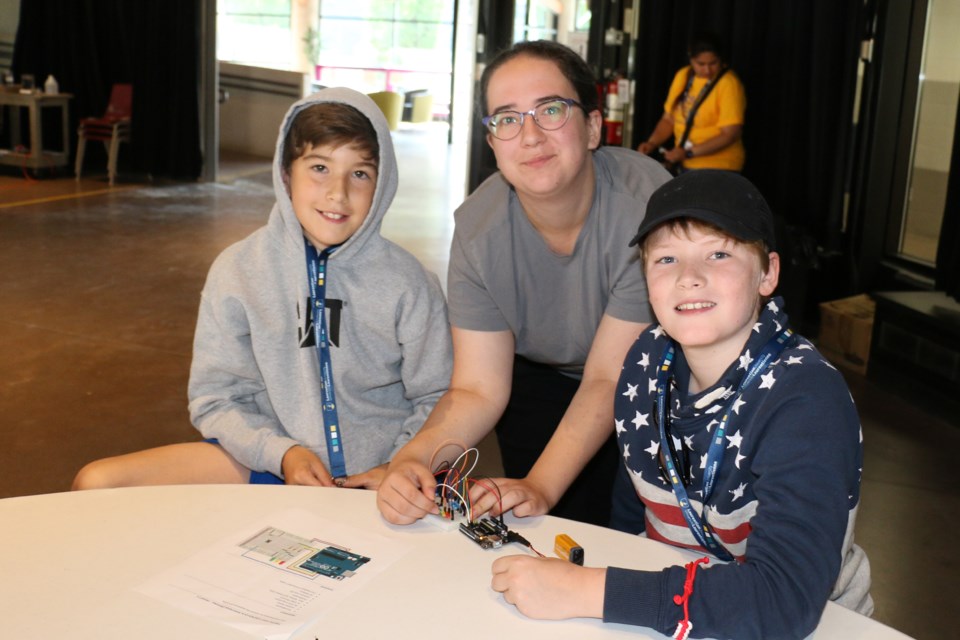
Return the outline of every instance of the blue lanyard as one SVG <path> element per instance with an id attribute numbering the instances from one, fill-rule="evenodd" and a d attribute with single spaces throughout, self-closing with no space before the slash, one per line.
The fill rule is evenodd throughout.
<path id="1" fill-rule="evenodd" d="M 734 557 L 717 541 L 705 520 L 698 515 L 690 503 L 687 492 L 677 472 L 672 455 L 668 455 L 669 447 L 666 425 L 669 418 L 666 405 L 667 393 L 676 346 L 672 339 L 661 360 L 657 376 L 657 419 L 660 435 L 660 445 L 663 459 L 673 491 L 689 528 L 700 545 L 722 560 L 729 561 Z M 792 333 L 791 329 L 786 329 L 769 341 L 740 382 L 736 395 L 731 397 L 723 411 L 723 415 L 708 449 L 702 483 L 702 503 L 705 507 L 712 493 L 725 450 L 724 439 L 732 410 L 747 388 L 768 365 L 778 357 Z"/>
<path id="2" fill-rule="evenodd" d="M 347 477 L 336 404 L 331 360 L 327 334 L 325 308 L 325 279 L 326 263 L 333 249 L 329 248 L 319 252 L 305 240 L 306 258 L 311 300 L 315 342 L 320 371 L 323 421 L 331 476 L 335 479 Z"/>

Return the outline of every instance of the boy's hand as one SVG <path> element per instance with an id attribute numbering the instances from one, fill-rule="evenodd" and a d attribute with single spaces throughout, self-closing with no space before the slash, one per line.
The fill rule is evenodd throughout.
<path id="1" fill-rule="evenodd" d="M 336 486 L 329 472 L 319 457 L 308 449 L 299 445 L 296 445 L 287 450 L 282 459 L 282 469 L 286 484 L 295 485 L 323 486 L 328 487 Z"/>
<path id="2" fill-rule="evenodd" d="M 384 464 L 371 469 L 366 472 L 346 477 L 340 486 L 347 488 L 358 488 L 372 490 L 376 490 L 380 485 L 386 475 L 388 464 Z"/>
<path id="3" fill-rule="evenodd" d="M 531 618 L 556 620 L 577 617 L 602 617 L 606 569 L 580 567 L 567 561 L 554 558 L 536 558 L 529 556 L 505 556 L 493 562 L 491 587 L 502 594 L 506 602 L 515 605 L 520 612 Z"/>
<path id="4" fill-rule="evenodd" d="M 436 482 L 434 476 L 424 464 L 414 461 L 405 461 L 392 464 L 378 488 L 377 503 L 380 512 L 387 521 L 394 524 L 409 524 L 431 513 L 435 514 L 439 513 L 434 497 Z"/>
<path id="5" fill-rule="evenodd" d="M 486 513 L 496 516 L 511 510 L 515 516 L 522 517 L 546 515 L 551 507 L 543 493 L 535 484 L 525 479 L 492 478 L 471 486 L 470 495 L 473 513 L 477 517 Z M 496 485 L 499 490 L 499 496 L 492 488 L 492 484 Z"/>

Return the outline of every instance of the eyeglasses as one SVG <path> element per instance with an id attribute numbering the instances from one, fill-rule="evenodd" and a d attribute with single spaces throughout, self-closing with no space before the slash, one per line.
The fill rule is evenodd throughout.
<path id="1" fill-rule="evenodd" d="M 481 120 L 483 124 L 495 138 L 502 140 L 509 140 L 515 138 L 522 129 L 526 116 L 531 116 L 536 124 L 543 130 L 557 130 L 564 126 L 570 117 L 571 107 L 577 106 L 586 111 L 582 104 L 575 100 L 566 98 L 559 98 L 539 104 L 535 108 L 525 112 L 513 111 L 501 111 L 485 117 Z"/>

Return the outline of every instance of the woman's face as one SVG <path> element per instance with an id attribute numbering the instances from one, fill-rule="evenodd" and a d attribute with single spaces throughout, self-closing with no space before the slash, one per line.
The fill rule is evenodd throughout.
<path id="1" fill-rule="evenodd" d="M 525 115 L 521 133 L 511 140 L 499 140 L 488 133 L 487 139 L 496 157 L 498 166 L 504 177 L 516 190 L 521 197 L 550 198 L 567 198 L 572 189 L 581 190 L 593 177 L 591 151 L 600 144 L 601 117 L 598 110 L 586 115 L 580 107 L 574 106 L 568 121 L 559 129 L 548 131 L 541 129 L 529 115 Z M 503 64 L 490 78 L 487 91 L 487 110 L 491 114 L 501 111 L 527 112 L 546 101 L 558 98 L 579 99 L 575 89 L 554 62 L 525 55 L 520 55 Z"/>
<path id="2" fill-rule="evenodd" d="M 706 78 L 710 80 L 714 79 L 718 74 L 722 67 L 722 63 L 720 58 L 715 53 L 707 51 L 699 54 L 690 59 L 691 66 L 694 72 L 697 77 Z"/>

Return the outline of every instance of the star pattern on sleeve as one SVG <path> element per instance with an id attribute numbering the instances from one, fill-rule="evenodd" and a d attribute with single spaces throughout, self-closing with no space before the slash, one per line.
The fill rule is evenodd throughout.
<path id="1" fill-rule="evenodd" d="M 624 426 L 624 420 L 620 419 L 615 421 L 615 430 L 618 435 L 627 431 Z"/>
<path id="2" fill-rule="evenodd" d="M 773 371 L 769 371 L 765 374 L 761 374 L 761 384 L 759 385 L 759 389 L 771 389 L 776 381 Z"/>
<path id="3" fill-rule="evenodd" d="M 785 362 L 786 365 L 802 364 L 803 356 L 795 356 L 791 355 Z"/>
<path id="4" fill-rule="evenodd" d="M 733 412 L 739 415 L 739 411 L 740 407 L 744 406 L 746 403 L 742 398 L 738 396 L 735 400 L 732 409 Z"/>
<path id="5" fill-rule="evenodd" d="M 631 422 L 635 425 L 636 430 L 638 430 L 643 426 L 648 426 L 649 424 L 648 420 L 649 414 L 643 414 L 639 411 L 635 411 L 635 416 Z"/>
<path id="6" fill-rule="evenodd" d="M 625 461 L 629 459 L 630 455 L 629 448 L 629 443 L 625 443 L 623 449 L 623 458 Z"/>
<path id="7" fill-rule="evenodd" d="M 650 363 L 649 358 L 649 353 L 643 353 L 641 358 L 636 364 L 643 367 L 645 372 Z"/>
<path id="8" fill-rule="evenodd" d="M 742 437 L 739 430 L 731 435 L 725 436 L 730 443 L 727 447 L 727 449 L 734 447 L 740 448 L 742 441 Z"/>
<path id="9" fill-rule="evenodd" d="M 659 452 L 659 447 L 660 445 L 658 441 L 652 440 L 650 442 L 650 446 L 643 450 L 649 453 L 652 458 L 657 456 Z"/>
<path id="10" fill-rule="evenodd" d="M 740 464 L 741 460 L 745 459 L 746 456 L 741 454 L 738 449 L 738 451 L 735 460 L 735 465 L 737 469 L 740 469 Z"/>
<path id="11" fill-rule="evenodd" d="M 656 378 L 650 378 L 649 380 L 648 389 L 648 393 L 652 393 L 650 394 L 656 393 L 657 389 L 657 382 Z"/>
<path id="12" fill-rule="evenodd" d="M 637 390 L 639 383 L 634 385 L 627 382 L 627 390 L 621 395 L 628 397 L 631 402 L 635 399 L 638 394 Z"/>
<path id="13" fill-rule="evenodd" d="M 733 490 L 729 490 L 729 493 L 732 494 L 731 502 L 734 502 L 743 496 L 746 485 L 745 483 L 741 483 L 737 488 Z"/>

